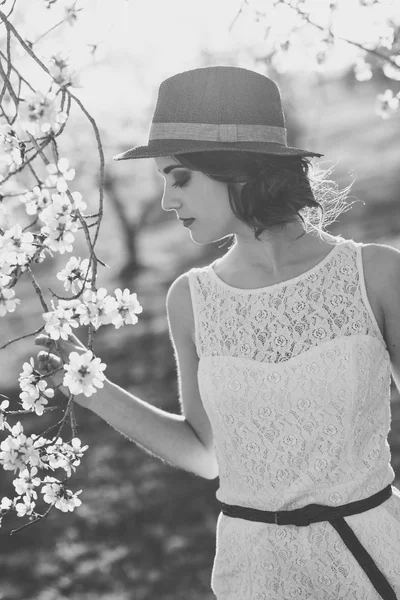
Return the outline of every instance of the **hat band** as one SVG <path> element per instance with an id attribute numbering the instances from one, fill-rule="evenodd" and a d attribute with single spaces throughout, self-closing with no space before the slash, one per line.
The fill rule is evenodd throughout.
<path id="1" fill-rule="evenodd" d="M 149 137 L 149 141 L 157 139 L 178 139 L 217 142 L 272 142 L 287 145 L 286 136 L 287 132 L 286 128 L 275 126 L 255 125 L 233 124 L 214 124 L 192 123 L 167 123 L 153 122 L 150 129 Z"/>

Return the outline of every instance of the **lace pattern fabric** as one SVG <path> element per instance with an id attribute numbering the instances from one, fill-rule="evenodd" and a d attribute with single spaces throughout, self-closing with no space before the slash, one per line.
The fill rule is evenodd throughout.
<path id="1" fill-rule="evenodd" d="M 213 430 L 220 480 L 217 498 L 223 502 L 266 510 L 291 510 L 312 503 L 336 506 L 373 495 L 395 479 L 387 437 L 390 427 L 390 357 L 366 295 L 361 252 L 362 245 L 348 239 L 338 245 L 314 268 L 286 282 L 254 290 L 241 290 L 225 284 L 209 266 L 188 271 L 192 299 L 199 361 L 198 379 L 201 396 Z M 365 574 L 329 523 L 315 523 L 307 527 L 279 526 L 236 519 L 220 514 L 217 524 L 217 544 L 211 583 L 218 600 L 255 600 L 292 598 L 373 599 L 379 597 Z M 395 487 L 392 497 L 371 511 L 345 518 L 377 562 L 400 597 L 400 493 Z"/>

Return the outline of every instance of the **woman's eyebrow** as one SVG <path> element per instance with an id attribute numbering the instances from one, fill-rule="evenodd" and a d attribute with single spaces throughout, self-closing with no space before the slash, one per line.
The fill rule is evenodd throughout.
<path id="1" fill-rule="evenodd" d="M 163 172 L 166 174 L 170 173 L 173 169 L 180 168 L 186 168 L 180 165 L 169 165 L 163 169 Z"/>

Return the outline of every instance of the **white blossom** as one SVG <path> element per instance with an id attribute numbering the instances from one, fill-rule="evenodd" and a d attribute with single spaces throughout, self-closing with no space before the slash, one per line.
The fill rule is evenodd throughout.
<path id="1" fill-rule="evenodd" d="M 74 4 L 68 7 L 65 7 L 65 21 L 72 27 L 76 22 L 78 17 L 77 16 L 79 12 L 81 9 L 76 8 L 76 2 L 74 2 Z"/>
<path id="2" fill-rule="evenodd" d="M 65 456 L 64 449 L 64 444 L 63 440 L 59 437 L 54 443 L 46 447 L 46 451 L 47 455 L 46 459 L 49 465 L 52 470 L 56 470 L 58 468 L 62 468 L 67 471 L 69 467 L 67 457 Z"/>
<path id="3" fill-rule="evenodd" d="M 383 72 L 384 72 L 385 76 L 396 81 L 400 81 L 400 55 L 395 56 L 391 57 L 391 62 L 385 62 L 382 68 Z M 395 65 L 394 66 L 393 62 L 395 63 Z"/>
<path id="4" fill-rule="evenodd" d="M 363 57 L 359 57 L 356 61 L 354 67 L 355 78 L 359 81 L 367 81 L 371 79 L 373 75 L 372 71 L 371 66 Z"/>
<path id="5" fill-rule="evenodd" d="M 59 437 L 54 443 L 46 448 L 48 463 L 52 469 L 63 468 L 70 478 L 72 471 L 76 471 L 76 467 L 80 465 L 80 459 L 85 451 L 87 450 L 88 446 L 80 447 L 82 441 L 78 438 L 73 438 L 70 445 L 66 442 L 65 442 Z"/>
<path id="6" fill-rule="evenodd" d="M 38 186 L 34 186 L 31 191 L 26 192 L 20 196 L 20 201 L 24 203 L 27 214 L 32 215 L 39 214 L 45 209 L 52 204 L 52 201 L 50 191 L 46 188 L 42 188 Z"/>
<path id="7" fill-rule="evenodd" d="M 0 287 L 6 287 L 11 281 L 11 276 L 4 273 L 0 272 Z"/>
<path id="8" fill-rule="evenodd" d="M 70 219 L 74 221 L 77 220 L 76 215 L 76 210 L 83 212 L 87 207 L 86 203 L 82 201 L 82 195 L 78 192 L 74 192 L 71 194 L 72 202 L 66 193 L 55 193 L 51 195 L 52 202 L 44 209 L 40 215 L 40 219 L 51 228 L 56 226 L 58 220 L 63 219 Z"/>
<path id="9" fill-rule="evenodd" d="M 79 191 L 75 191 L 71 193 L 71 195 L 73 199 L 72 206 L 72 210 L 78 210 L 82 212 L 87 208 L 87 204 L 82 200 L 82 195 Z"/>
<path id="10" fill-rule="evenodd" d="M 81 505 L 81 500 L 77 497 L 83 490 L 74 493 L 66 489 L 64 485 L 55 478 L 47 476 L 44 480 L 45 484 L 41 490 L 44 496 L 44 501 L 50 504 L 54 504 L 55 507 L 64 512 L 70 511 L 73 512 L 74 508 Z"/>
<path id="11" fill-rule="evenodd" d="M 34 136 L 38 136 L 52 132 L 57 133 L 67 118 L 67 113 L 58 110 L 56 103 L 56 93 L 50 92 L 45 95 L 40 90 L 27 96 L 21 103 L 19 109 L 19 120 L 22 128 L 23 128 Z"/>
<path id="12" fill-rule="evenodd" d="M 66 252 L 72 252 L 73 248 L 73 243 L 75 239 L 74 233 L 79 230 L 79 224 L 71 219 L 69 216 L 65 218 L 60 218 L 52 222 L 52 224 L 43 226 L 40 231 L 47 237 L 43 243 L 53 251 L 62 254 Z"/>
<path id="13" fill-rule="evenodd" d="M 35 477 L 38 471 L 37 467 L 32 467 L 30 472 L 28 468 L 21 471 L 18 478 L 14 479 L 13 484 L 15 488 L 18 495 L 28 495 L 26 496 L 31 497 L 37 498 L 37 494 L 33 487 L 40 485 L 41 481 L 40 477 Z"/>
<path id="14" fill-rule="evenodd" d="M 12 470 L 14 471 L 24 469 L 27 465 L 34 466 L 39 466 L 41 462 L 39 449 L 34 446 L 36 437 L 34 433 L 31 437 L 24 436 L 22 423 L 18 422 L 13 427 L 8 427 L 10 434 L 0 445 L 1 450 L 0 455 L 0 462 L 5 470 Z"/>
<path id="15" fill-rule="evenodd" d="M 79 323 L 76 318 L 74 308 L 80 302 L 62 301 L 58 305 L 55 309 L 42 315 L 46 323 L 45 326 L 45 330 L 52 339 L 58 340 L 60 337 L 65 340 L 68 340 L 68 335 L 72 333 L 72 328 L 78 327 Z"/>
<path id="16" fill-rule="evenodd" d="M 87 445 L 81 447 L 81 440 L 75 437 L 71 441 L 69 448 L 71 453 L 70 458 L 72 459 L 72 463 L 73 467 L 79 466 L 81 457 L 82 459 L 83 453 L 90 447 Z"/>
<path id="17" fill-rule="evenodd" d="M 23 363 L 23 369 L 19 376 L 18 380 L 20 383 L 20 387 L 22 390 L 26 388 L 40 380 L 40 373 L 34 369 L 34 360 L 32 356 L 29 361 Z"/>
<path id="18" fill-rule="evenodd" d="M 379 94 L 377 97 L 376 113 L 384 119 L 387 119 L 393 116 L 396 112 L 399 106 L 399 95 L 395 96 L 393 94 L 393 90 L 387 89 L 383 94 Z"/>
<path id="19" fill-rule="evenodd" d="M 15 502 L 15 504 L 14 504 L 17 514 L 18 517 L 22 517 L 26 515 L 31 515 L 35 506 L 35 504 L 33 500 L 27 496 L 25 495 L 22 502 Z"/>
<path id="20" fill-rule="evenodd" d="M 83 259 L 72 256 L 63 269 L 57 274 L 57 278 L 63 282 L 65 290 L 67 291 L 71 288 L 74 294 L 82 288 L 76 288 L 76 284 L 84 285 L 85 278 L 89 267 L 89 259 Z M 92 270 L 90 267 L 85 287 L 87 287 L 91 285 Z"/>
<path id="21" fill-rule="evenodd" d="M 0 502 L 0 511 L 6 511 L 10 510 L 13 506 L 13 500 L 7 497 L 3 497 Z"/>
<path id="22" fill-rule="evenodd" d="M 11 433 L 0 445 L 1 450 L 0 455 L 0 462 L 5 470 L 11 470 L 24 469 L 26 465 L 25 456 L 23 449 L 27 439 L 23 432 L 22 426 L 19 421 L 10 431 Z"/>
<path id="23" fill-rule="evenodd" d="M 15 171 L 17 167 L 21 165 L 23 161 L 23 157 L 22 148 L 23 150 L 22 142 L 19 140 L 15 131 L 10 125 L 7 124 L 0 126 L 0 173 L 2 177 L 10 173 Z"/>
<path id="24" fill-rule="evenodd" d="M 124 324 L 134 324 L 138 322 L 136 314 L 140 314 L 143 310 L 143 307 L 138 302 L 136 293 L 131 294 L 129 289 L 125 288 L 123 292 L 119 288 L 114 291 L 116 298 L 116 305 L 111 317 L 111 321 L 117 329 Z"/>
<path id="25" fill-rule="evenodd" d="M 53 468 L 49 464 L 48 448 L 52 444 L 49 440 L 41 436 L 37 436 L 36 434 L 32 434 L 33 444 L 35 451 L 37 452 L 38 458 L 33 464 L 41 469 L 46 469 Z"/>
<path id="26" fill-rule="evenodd" d="M 96 330 L 102 325 L 110 323 L 112 316 L 117 308 L 117 302 L 114 297 L 107 295 L 107 290 L 104 288 L 99 288 L 96 292 L 90 289 L 85 290 L 82 296 L 82 301 L 76 310 L 80 317 L 80 321 L 81 325 L 93 324 Z"/>
<path id="27" fill-rule="evenodd" d="M 15 291 L 11 289 L 0 288 L 0 317 L 4 316 L 9 312 L 15 312 L 16 306 L 20 303 L 20 299 L 15 298 Z"/>
<path id="28" fill-rule="evenodd" d="M 50 60 L 49 72 L 53 79 L 56 84 L 61 87 L 65 87 L 69 86 L 74 87 L 80 87 L 80 83 L 78 75 L 68 63 L 67 57 L 60 52 L 51 57 Z"/>
<path id="29" fill-rule="evenodd" d="M 34 362 L 32 356 L 29 363 L 25 362 L 23 365 L 23 370 L 19 377 L 20 387 L 22 391 L 19 395 L 22 401 L 22 408 L 25 410 L 33 410 L 38 416 L 42 415 L 44 411 L 44 407 L 48 402 L 48 398 L 54 397 L 54 389 L 46 389 L 48 383 L 42 379 L 40 373 L 34 369 Z"/>
<path id="30" fill-rule="evenodd" d="M 0 429 L 2 432 L 5 428 L 10 429 L 10 427 L 6 420 L 6 415 L 4 414 L 6 410 L 9 406 L 9 400 L 5 400 L 1 402 L 0 407 Z"/>
<path id="31" fill-rule="evenodd" d="M 64 158 L 60 158 L 56 164 L 50 163 L 46 168 L 49 174 L 45 181 L 45 185 L 50 188 L 55 187 L 61 193 L 67 191 L 68 187 L 67 181 L 72 181 L 75 176 L 75 169 L 68 169 L 69 165 L 68 159 Z"/>
<path id="32" fill-rule="evenodd" d="M 0 235 L 0 267 L 3 262 L 13 265 L 25 266 L 28 261 L 32 258 L 36 251 L 36 246 L 34 245 L 35 239 L 34 235 L 30 232 L 23 232 L 20 224 L 17 224 L 5 231 L 4 235 Z"/>
<path id="33" fill-rule="evenodd" d="M 72 351 L 69 356 L 69 363 L 64 365 L 66 373 L 63 380 L 63 385 L 69 388 L 70 392 L 75 395 L 83 394 L 87 397 L 92 396 L 96 391 L 96 387 L 100 388 L 104 387 L 105 376 L 102 371 L 106 368 L 106 364 L 102 363 L 100 358 L 95 358 L 92 352 L 89 350 L 81 354 Z"/>
<path id="34" fill-rule="evenodd" d="M 37 415 L 41 416 L 44 411 L 44 406 L 48 404 L 48 398 L 54 397 L 54 390 L 50 388 L 46 390 L 47 386 L 47 382 L 41 379 L 35 386 L 31 386 L 23 391 L 19 395 L 22 401 L 22 408 L 25 410 L 33 410 Z"/>
<path id="35" fill-rule="evenodd" d="M 54 390 L 50 388 L 47 390 L 47 382 L 43 380 L 40 372 L 35 370 L 33 359 L 31 356 L 29 363 L 25 362 L 23 365 L 23 369 L 18 379 L 22 392 L 19 396 L 22 401 L 22 408 L 25 410 L 32 410 L 39 416 L 43 414 L 44 410 L 44 406 L 48 403 L 48 399 L 54 397 Z"/>

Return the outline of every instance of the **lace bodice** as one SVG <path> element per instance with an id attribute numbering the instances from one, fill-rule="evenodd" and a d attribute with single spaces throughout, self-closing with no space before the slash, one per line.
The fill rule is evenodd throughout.
<path id="1" fill-rule="evenodd" d="M 201 396 L 213 430 L 215 450 L 219 465 L 219 487 L 216 494 L 221 502 L 268 511 L 291 510 L 313 503 L 336 506 L 369 497 L 393 482 L 394 474 L 387 437 L 391 424 L 389 354 L 367 297 L 362 262 L 362 244 L 342 239 L 318 265 L 295 278 L 266 288 L 243 290 L 229 286 L 218 277 L 211 265 L 188 271 L 194 317 L 196 346 L 199 357 L 198 379 Z M 329 522 L 318 522 L 305 527 L 280 526 L 231 518 L 220 512 L 216 532 L 216 551 L 210 585 L 219 600 L 281 600 L 289 598 L 316 600 L 382 600 L 361 568 Z M 400 599 L 400 491 L 392 485 L 393 495 L 376 509 L 344 518 L 379 566 Z"/>
<path id="2" fill-rule="evenodd" d="M 198 381 L 202 400 L 213 430 L 215 451 L 218 460 L 220 485 L 216 495 L 222 502 L 267 510 L 290 510 L 312 503 L 339 505 L 373 495 L 394 480 L 387 437 L 390 427 L 390 363 L 388 351 L 367 297 L 362 264 L 361 243 L 342 239 L 318 265 L 293 279 L 264 288 L 247 290 L 231 287 L 219 278 L 211 265 L 191 269 L 188 273 L 194 314 L 196 346 L 199 357 Z"/>

